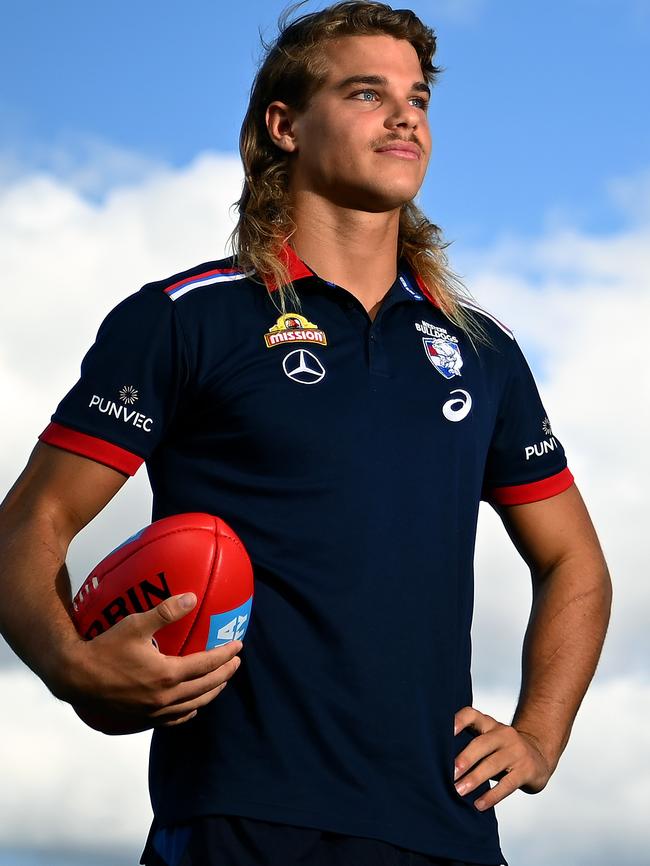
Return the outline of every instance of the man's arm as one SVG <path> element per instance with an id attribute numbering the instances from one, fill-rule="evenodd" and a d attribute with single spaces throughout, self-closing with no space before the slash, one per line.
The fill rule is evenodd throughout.
<path id="1" fill-rule="evenodd" d="M 241 642 L 235 641 L 213 650 L 180 658 L 163 656 L 150 641 L 153 634 L 163 626 L 186 615 L 196 603 L 196 596 L 172 597 L 150 611 L 129 616 L 91 642 L 82 641 L 71 619 L 71 588 L 64 560 L 71 540 L 110 500 L 127 480 L 124 475 L 99 463 L 39 442 L 26 467 L 0 507 L 0 630 L 16 653 L 41 677 L 56 697 L 98 712 L 124 718 L 124 732 L 183 722 L 195 715 L 198 708 L 215 698 L 238 667 Z"/>
<path id="2" fill-rule="evenodd" d="M 503 725 L 472 707 L 465 707 L 456 714 L 456 732 L 468 726 L 480 733 L 456 759 L 458 792 L 464 797 L 488 779 L 499 779 L 498 784 L 474 804 L 481 809 L 489 808 L 519 788 L 528 793 L 536 793 L 544 787 L 552 774 L 567 743 L 576 714 L 596 668 L 605 636 L 611 607 L 612 587 L 606 564 L 592 523 L 576 485 L 562 493 L 540 502 L 497 508 L 513 542 L 530 568 L 533 586 L 532 609 L 523 644 L 521 693 L 511 725 Z"/>

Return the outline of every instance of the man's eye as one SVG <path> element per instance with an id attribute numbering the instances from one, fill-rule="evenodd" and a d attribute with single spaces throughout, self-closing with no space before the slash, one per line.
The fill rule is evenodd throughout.
<path id="1" fill-rule="evenodd" d="M 374 101 L 374 98 L 378 96 L 375 91 L 366 89 L 367 90 L 358 91 L 352 94 L 352 98 L 360 98 L 360 101 L 368 101 L 366 102 Z"/>
<path id="2" fill-rule="evenodd" d="M 417 107 L 422 109 L 423 111 L 427 110 L 429 103 L 426 98 L 414 97 L 409 100 L 413 103 L 417 103 Z"/>

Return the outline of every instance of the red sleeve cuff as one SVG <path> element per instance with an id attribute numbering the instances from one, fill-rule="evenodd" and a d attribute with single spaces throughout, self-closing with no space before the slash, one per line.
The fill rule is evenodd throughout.
<path id="1" fill-rule="evenodd" d="M 508 486 L 494 487 L 487 491 L 486 499 L 492 503 L 502 505 L 511 505 L 524 504 L 549 498 L 558 494 L 569 488 L 575 481 L 570 469 L 566 468 L 560 472 L 552 476 L 535 482 Z"/>
<path id="2" fill-rule="evenodd" d="M 130 476 L 135 474 L 137 470 L 144 461 L 141 457 L 99 438 L 75 431 L 65 426 L 53 422 L 37 437 L 43 442 L 91 459 Z"/>

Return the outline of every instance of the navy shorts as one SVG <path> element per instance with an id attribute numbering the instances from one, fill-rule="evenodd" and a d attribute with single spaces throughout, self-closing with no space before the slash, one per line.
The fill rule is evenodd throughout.
<path id="1" fill-rule="evenodd" d="M 191 823 L 170 828 L 152 828 L 140 862 L 146 866 L 477 866 L 477 864 L 426 855 L 370 838 L 351 836 L 315 829 L 228 815 L 205 816 Z"/>

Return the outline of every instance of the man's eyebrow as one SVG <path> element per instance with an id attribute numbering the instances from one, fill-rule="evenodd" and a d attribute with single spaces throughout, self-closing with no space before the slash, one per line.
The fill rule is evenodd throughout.
<path id="1" fill-rule="evenodd" d="M 383 76 L 377 75 L 371 75 L 355 74 L 335 84 L 335 89 L 339 90 L 343 90 L 352 85 L 357 84 L 384 86 L 388 86 L 388 79 Z M 415 81 L 411 89 L 418 92 L 423 92 L 430 96 L 431 92 L 429 85 L 423 81 Z"/>

